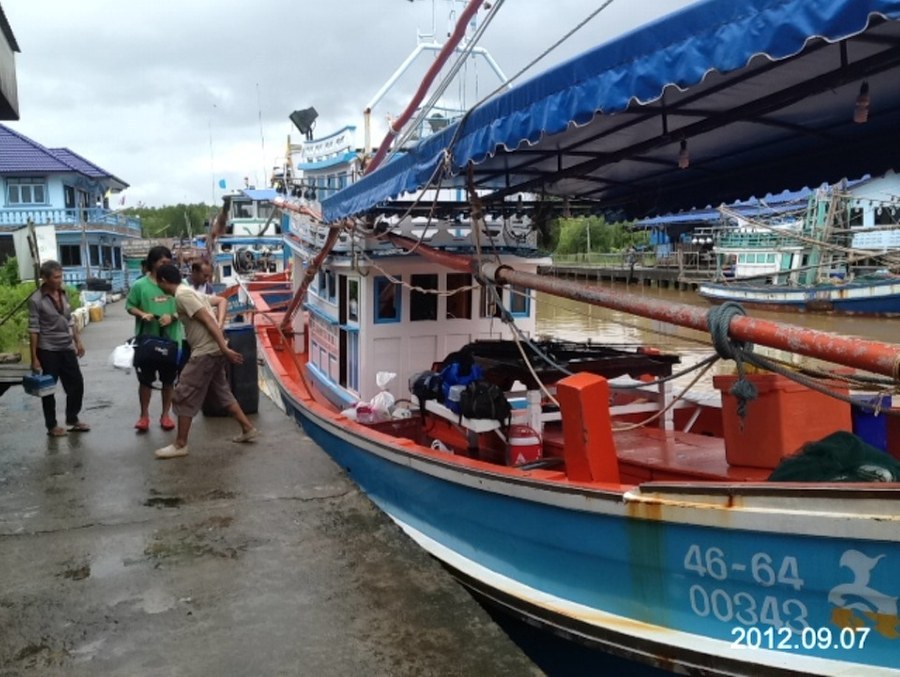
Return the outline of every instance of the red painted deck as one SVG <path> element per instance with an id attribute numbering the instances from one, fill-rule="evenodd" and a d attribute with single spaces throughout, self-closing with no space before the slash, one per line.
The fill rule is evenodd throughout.
<path id="1" fill-rule="evenodd" d="M 771 470 L 759 468 L 731 466 L 726 462 L 724 442 L 721 438 L 687 432 L 667 432 L 653 426 L 614 433 L 614 437 L 622 484 L 630 485 L 653 481 L 705 481 L 756 482 L 766 480 Z M 277 372 L 276 377 L 299 397 L 305 397 L 308 385 L 302 375 L 306 354 L 295 354 L 285 343 L 275 327 L 280 321 L 280 313 L 271 313 L 263 311 L 257 321 L 270 325 L 264 333 L 271 365 Z M 460 456 L 465 456 L 465 436 L 452 425 L 429 415 L 426 432 L 422 428 L 422 419 L 418 416 L 403 421 L 403 425 L 378 424 L 374 426 L 377 430 L 421 443 L 427 436 L 441 438 L 452 446 Z M 549 424 L 544 431 L 545 456 L 562 456 L 563 442 L 562 430 L 560 424 Z M 485 448 L 480 458 L 501 461 L 502 453 L 496 448 Z M 328 406 L 327 400 L 310 389 L 313 400 L 321 406 Z M 545 471 L 537 471 L 562 478 L 565 474 Z M 497 436 L 485 433 L 482 440 Z M 485 446 L 496 447 L 496 443 Z"/>

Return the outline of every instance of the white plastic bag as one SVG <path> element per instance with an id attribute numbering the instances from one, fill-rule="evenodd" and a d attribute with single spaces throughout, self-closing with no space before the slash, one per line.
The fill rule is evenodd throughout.
<path id="1" fill-rule="evenodd" d="M 108 359 L 108 364 L 114 368 L 123 370 L 128 374 L 133 367 L 134 351 L 134 344 L 132 340 L 129 340 L 115 348 L 110 355 Z"/>
<path id="2" fill-rule="evenodd" d="M 378 417 L 384 419 L 389 419 L 391 416 L 391 410 L 395 402 L 393 394 L 386 390 L 388 384 L 396 377 L 396 373 L 382 371 L 376 373 L 376 383 L 380 390 L 371 400 L 369 405 Z"/>

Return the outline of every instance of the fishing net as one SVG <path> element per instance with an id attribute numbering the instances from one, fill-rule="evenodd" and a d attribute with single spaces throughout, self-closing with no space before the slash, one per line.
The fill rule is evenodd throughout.
<path id="1" fill-rule="evenodd" d="M 900 482 L 900 462 L 853 434 L 845 431 L 838 431 L 814 442 L 807 443 L 794 455 L 783 459 L 769 477 L 769 481 L 800 482 Z"/>

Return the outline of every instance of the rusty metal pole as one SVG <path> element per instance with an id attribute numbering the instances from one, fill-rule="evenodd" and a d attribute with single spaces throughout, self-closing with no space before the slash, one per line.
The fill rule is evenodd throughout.
<path id="1" fill-rule="evenodd" d="M 391 235 L 391 241 L 404 248 L 411 249 L 434 262 L 452 269 L 468 272 L 500 284 L 513 284 L 561 297 L 605 307 L 636 315 L 706 332 L 708 310 L 692 305 L 656 301 L 629 294 L 610 292 L 590 285 L 518 271 L 510 267 L 495 263 L 479 265 L 475 259 L 439 251 L 410 239 Z M 767 346 L 891 377 L 897 382 L 900 365 L 900 345 L 849 337 L 745 316 L 734 316 L 730 322 L 728 335 L 738 340 Z"/>

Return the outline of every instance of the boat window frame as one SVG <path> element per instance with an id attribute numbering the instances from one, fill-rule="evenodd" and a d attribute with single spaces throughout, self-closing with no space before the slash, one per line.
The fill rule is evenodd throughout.
<path id="1" fill-rule="evenodd" d="M 438 292 L 440 283 L 440 275 L 435 273 L 417 273 L 410 276 L 410 283 L 413 288 L 410 292 L 410 322 L 438 321 Z M 429 292 L 416 291 L 415 287 L 429 290 Z M 422 310 L 427 311 L 422 315 Z"/>
<path id="2" fill-rule="evenodd" d="M 376 276 L 373 281 L 373 295 L 372 300 L 374 323 L 378 324 L 397 323 L 401 321 L 402 313 L 402 276 L 396 276 L 397 283 L 387 276 Z M 394 315 L 384 315 L 379 300 L 385 289 L 388 285 L 394 289 Z"/>
<path id="3" fill-rule="evenodd" d="M 530 290 L 526 287 L 515 285 L 509 285 L 508 294 L 508 308 L 511 316 L 522 318 L 530 316 L 531 301 Z"/>
<path id="4" fill-rule="evenodd" d="M 359 324 L 359 292 L 360 288 L 359 279 L 348 277 L 346 280 L 347 287 L 346 291 L 347 297 L 347 322 Z"/>
<path id="5" fill-rule="evenodd" d="M 472 320 L 473 305 L 472 290 L 473 278 L 471 273 L 448 273 L 446 276 L 446 288 L 448 293 L 446 297 L 444 315 L 446 319 L 451 320 L 455 319 Z M 467 315 L 460 316 L 450 313 L 459 305 L 463 305 L 468 311 Z"/>
<path id="6" fill-rule="evenodd" d="M 479 319 L 485 319 L 498 318 L 502 317 L 502 310 L 501 306 L 505 306 L 505 293 L 503 287 L 498 285 L 499 304 L 488 286 L 481 286 L 480 290 L 479 307 Z"/>

